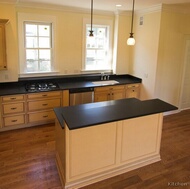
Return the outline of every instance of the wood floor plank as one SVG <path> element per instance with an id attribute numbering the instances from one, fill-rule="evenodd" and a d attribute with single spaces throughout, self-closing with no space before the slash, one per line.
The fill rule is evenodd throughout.
<path id="1" fill-rule="evenodd" d="M 62 189 L 55 161 L 55 132 L 53 124 L 47 124 L 49 125 L 39 126 L 11 131 L 3 132 L 0 133 L 0 189 Z M 167 116 L 164 117 L 162 138 L 161 143 L 161 161 L 120 175 L 115 177 L 110 178 L 97 183 L 92 184 L 80 189 L 161 189 L 174 188 L 175 184 L 175 189 L 182 188 L 186 189 L 190 188 L 190 109 L 179 113 Z"/>

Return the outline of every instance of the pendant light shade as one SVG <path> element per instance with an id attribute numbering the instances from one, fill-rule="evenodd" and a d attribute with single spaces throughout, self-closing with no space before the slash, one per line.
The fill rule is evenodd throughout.
<path id="1" fill-rule="evenodd" d="M 135 40 L 133 36 L 133 33 L 130 33 L 130 36 L 127 41 L 127 45 L 131 46 L 134 45 L 135 45 Z"/>
<path id="2" fill-rule="evenodd" d="M 133 4 L 132 15 L 131 28 L 131 32 L 129 37 L 127 41 L 127 45 L 135 45 L 135 40 L 133 36 L 134 32 L 133 34 L 133 27 L 134 13 L 134 8 L 135 0 L 133 0 Z"/>
<path id="3" fill-rule="evenodd" d="M 93 24 L 93 0 L 91 0 L 91 30 L 88 32 L 90 32 L 89 37 L 93 37 L 94 36 L 93 33 L 95 31 L 92 30 Z"/>

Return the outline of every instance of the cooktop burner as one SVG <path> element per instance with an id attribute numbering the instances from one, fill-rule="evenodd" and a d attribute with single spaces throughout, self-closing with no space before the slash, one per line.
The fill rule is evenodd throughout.
<path id="1" fill-rule="evenodd" d="M 54 82 L 41 82 L 37 83 L 33 83 L 27 84 L 26 85 L 25 87 L 27 92 L 34 92 L 47 91 L 58 90 L 59 88 L 58 84 Z"/>

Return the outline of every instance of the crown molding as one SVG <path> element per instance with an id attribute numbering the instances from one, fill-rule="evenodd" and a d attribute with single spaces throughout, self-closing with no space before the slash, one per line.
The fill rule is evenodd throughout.
<path id="1" fill-rule="evenodd" d="M 76 7 L 65 6 L 55 5 L 46 4 L 38 3 L 15 3 L 16 7 L 26 8 L 30 8 L 43 9 L 57 11 L 69 12 L 78 13 L 83 13 L 83 14 L 85 13 L 90 14 L 90 6 L 89 9 L 80 8 Z M 98 10 L 94 10 L 94 14 L 101 15 L 114 15 L 114 12 L 112 11 L 106 11 Z"/>
<path id="2" fill-rule="evenodd" d="M 128 11 L 124 10 L 126 11 L 121 10 L 117 10 L 113 13 L 116 15 L 120 15 L 131 16 L 131 12 L 133 11 Z"/>
<path id="3" fill-rule="evenodd" d="M 161 12 L 162 8 L 162 5 L 164 4 L 159 4 L 152 6 L 141 10 L 137 10 L 136 13 L 138 15 L 142 15 L 143 13 L 143 15 L 157 12 Z"/>

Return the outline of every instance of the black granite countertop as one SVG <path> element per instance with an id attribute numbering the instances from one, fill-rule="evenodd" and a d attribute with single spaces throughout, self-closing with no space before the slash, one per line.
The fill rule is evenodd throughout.
<path id="1" fill-rule="evenodd" d="M 21 79 L 17 82 L 0 83 L 0 96 L 7 95 L 24 94 L 29 93 L 25 90 L 25 86 L 27 83 L 40 82 L 53 82 L 53 81 L 58 83 L 60 89 L 58 90 L 66 90 L 80 88 L 94 87 L 103 86 L 101 85 L 96 85 L 91 82 L 98 81 L 100 81 L 101 75 L 79 75 L 81 76 L 75 75 L 77 76 L 61 76 L 34 78 L 25 78 Z M 142 79 L 126 74 L 122 75 L 110 75 L 110 80 L 115 80 L 119 82 L 117 85 L 125 84 L 140 83 L 142 82 Z"/>
<path id="2" fill-rule="evenodd" d="M 178 108 L 174 106 L 163 101 L 159 99 L 155 99 L 143 101 L 141 101 L 135 98 L 130 98 L 128 99 L 115 100 L 109 101 L 101 102 L 85 104 L 74 106 L 55 108 L 54 110 L 57 117 L 62 127 L 64 128 L 64 122 L 67 124 L 70 130 L 82 128 L 100 124 L 112 122 L 127 119 L 159 113 L 175 110 Z"/>

